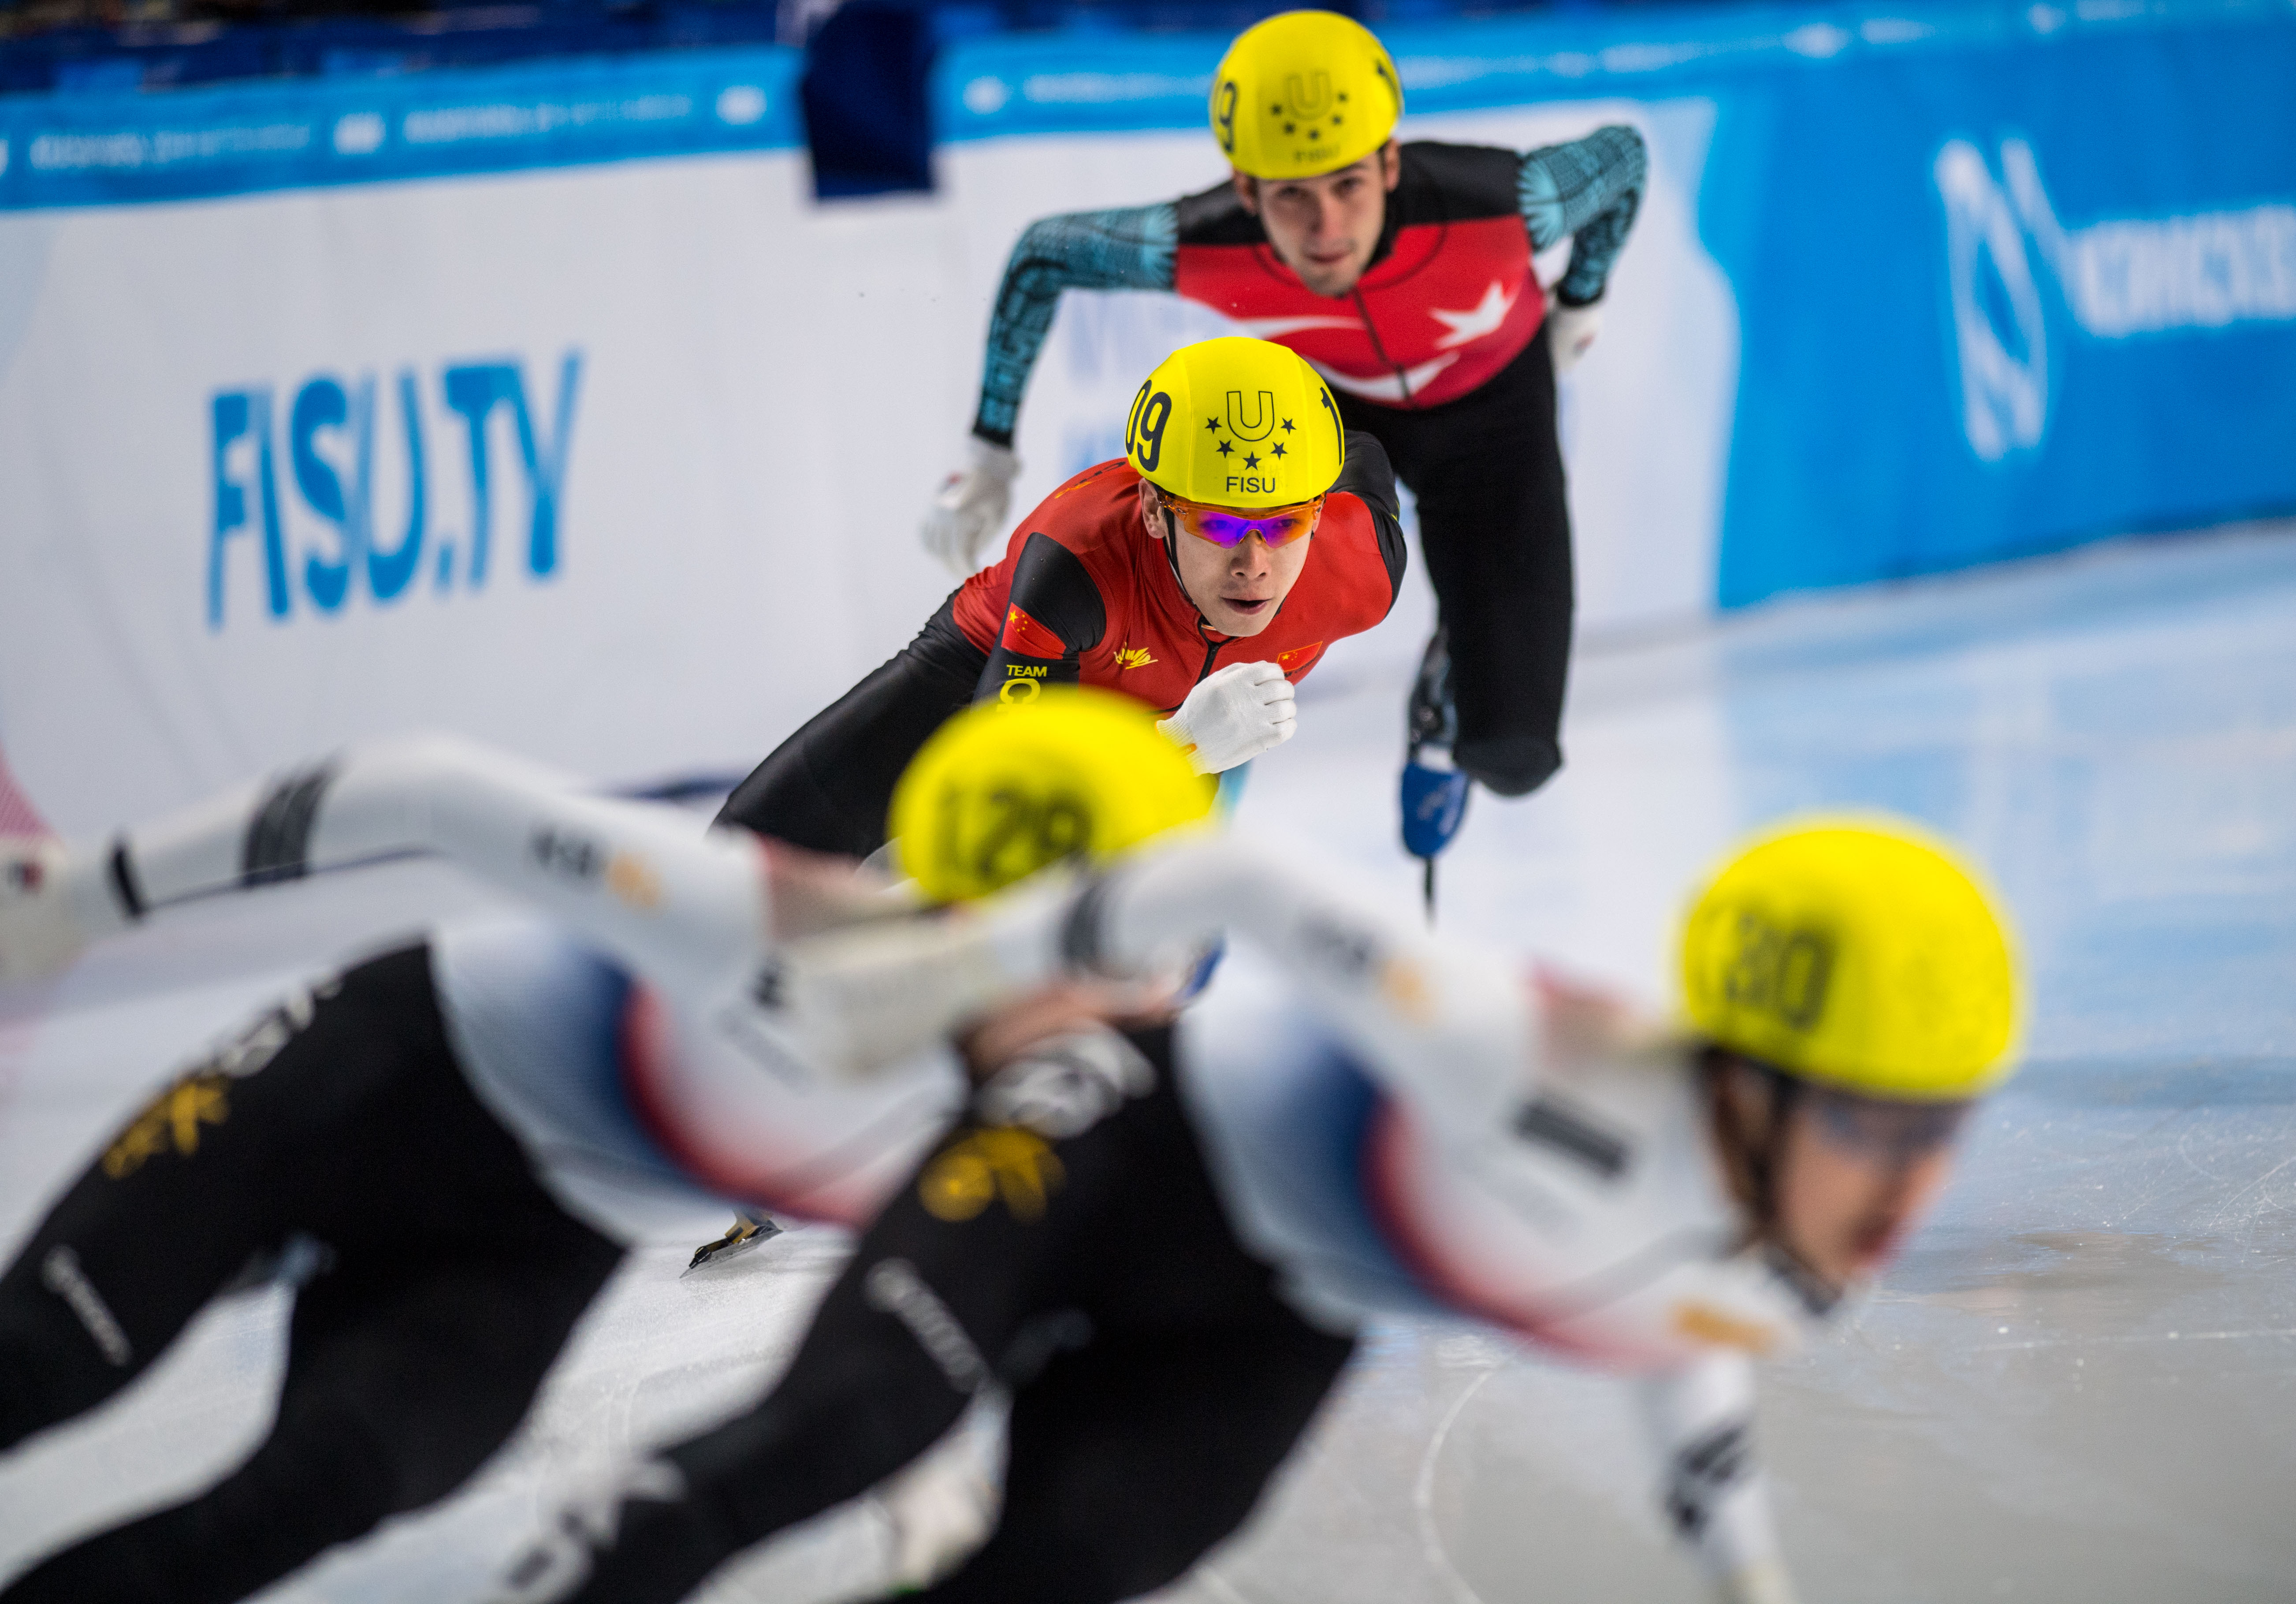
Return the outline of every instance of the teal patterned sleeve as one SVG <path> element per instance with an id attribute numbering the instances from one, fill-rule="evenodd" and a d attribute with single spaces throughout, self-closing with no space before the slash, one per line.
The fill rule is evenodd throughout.
<path id="1" fill-rule="evenodd" d="M 1611 265 L 1632 224 L 1646 182 L 1647 153 L 1643 137 L 1631 127 L 1616 125 L 1603 127 L 1583 139 L 1531 151 L 1522 157 L 1517 186 L 1521 209 L 1534 250 L 1542 250 L 1567 235 L 1574 238 L 1570 259 L 1556 292 L 1564 305 L 1583 306 L 1602 296 Z"/>
<path id="2" fill-rule="evenodd" d="M 1167 204 L 1070 214 L 1041 218 L 1026 229 L 1009 260 L 995 304 L 973 433 L 995 444 L 1010 446 L 1022 393 L 1064 290 L 1171 290 L 1175 282 L 1177 223 L 1176 205 Z"/>

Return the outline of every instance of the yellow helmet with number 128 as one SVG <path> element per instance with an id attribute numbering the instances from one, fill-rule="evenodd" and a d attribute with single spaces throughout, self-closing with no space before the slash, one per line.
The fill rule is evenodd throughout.
<path id="1" fill-rule="evenodd" d="M 1136 394 L 1124 435 L 1128 458 L 1143 477 L 1169 495 L 1192 502 L 1234 507 L 1272 507 L 1301 503 L 1326 492 L 1338 479 L 1345 462 L 1345 431 L 1336 403 L 1323 378 L 1300 355 L 1279 344 L 1244 337 L 1222 337 L 1184 347 L 1163 360 Z"/>
<path id="2" fill-rule="evenodd" d="M 1975 871 L 1920 829 L 1890 818 L 1842 818 L 1800 821 L 1756 841 L 1726 862 L 1695 902 L 1684 931 L 1680 966 L 1687 1013 L 1696 1030 L 1721 1046 L 1812 1082 L 1879 1099 L 1922 1102 L 1958 1101 L 1980 1095 L 2008 1075 L 2021 1018 L 2019 967 L 2005 919 Z"/>
<path id="3" fill-rule="evenodd" d="M 892 796 L 889 822 L 903 867 L 936 902 L 980 897 L 1051 864 L 1073 858 L 1097 863 L 1168 830 L 1205 818 L 1211 809 L 1215 783 L 1196 773 L 1179 747 L 1156 729 L 1153 713 L 1128 697 L 1081 687 L 1046 687 L 1024 702 L 977 704 L 949 719 L 928 740 L 905 771 Z"/>
<path id="4" fill-rule="evenodd" d="M 1296 11 L 1268 18 L 1243 32 L 1234 40 L 1215 72 L 1210 106 L 1212 131 L 1235 169 L 1260 179 L 1280 180 L 1316 176 L 1346 167 L 1386 144 L 1404 109 L 1399 77 L 1387 52 L 1370 31 L 1349 18 L 1328 11 Z"/>

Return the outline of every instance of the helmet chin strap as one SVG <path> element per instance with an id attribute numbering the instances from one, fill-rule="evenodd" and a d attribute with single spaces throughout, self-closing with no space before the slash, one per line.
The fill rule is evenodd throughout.
<path id="1" fill-rule="evenodd" d="M 1779 1213 L 1779 1174 L 1786 1165 L 1786 1133 L 1793 1124 L 1793 1112 L 1802 1101 L 1802 1083 L 1775 1067 L 1718 1046 L 1710 1046 L 1700 1056 L 1713 1101 L 1713 1126 L 1726 1167 L 1742 1185 L 1752 1238 L 1800 1262 L 1786 1240 Z M 1742 1102 L 1724 1084 L 1740 1067 L 1759 1075 L 1769 1089 L 1759 1129 L 1746 1129 Z"/>
<path id="2" fill-rule="evenodd" d="M 1801 1081 L 1769 1064 L 1733 1052 L 1718 1045 L 1708 1045 L 1700 1059 L 1708 1079 L 1716 1138 L 1722 1148 L 1725 1167 L 1742 1183 L 1750 1222 L 1749 1240 L 1759 1243 L 1818 1313 L 1837 1301 L 1841 1292 L 1817 1274 L 1794 1250 L 1784 1234 L 1780 1199 L 1780 1187 L 1786 1141 L 1804 1090 Z M 1724 1084 L 1741 1067 L 1761 1076 L 1767 1087 L 1765 1115 L 1758 1129 L 1748 1129 L 1742 1117 L 1742 1101 Z"/>
<path id="3" fill-rule="evenodd" d="M 1170 569 L 1180 593 L 1198 616 L 1200 632 L 1212 627 L 1187 586 L 1177 559 L 1177 523 L 1170 510 L 1158 496 L 1157 504 L 1165 524 L 1163 544 Z"/>

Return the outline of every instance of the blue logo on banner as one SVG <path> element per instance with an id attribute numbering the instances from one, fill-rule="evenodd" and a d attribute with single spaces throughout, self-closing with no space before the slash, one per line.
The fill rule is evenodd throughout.
<path id="1" fill-rule="evenodd" d="M 206 602 L 209 631 L 222 630 L 234 552 L 259 552 L 262 595 L 271 618 L 288 618 L 299 595 L 320 614 L 338 613 L 361 586 L 377 605 L 398 602 L 428 566 L 434 591 L 483 588 L 489 575 L 504 471 L 521 472 L 525 493 L 524 567 L 532 579 L 548 579 L 560 567 L 559 523 L 578 396 L 582 353 L 570 349 L 559 363 L 554 399 L 546 417 L 530 402 L 522 364 L 512 360 L 444 366 L 432 393 L 454 421 L 426 432 L 422 387 L 414 368 L 401 369 L 387 389 L 372 372 L 348 382 L 339 374 L 321 373 L 304 381 L 281 415 L 269 386 L 218 391 L 210 400 L 212 503 Z M 432 514 L 453 504 L 438 471 L 445 441 L 426 437 L 432 432 L 460 438 L 467 488 L 468 542 Z M 278 467 L 283 457 L 306 521 L 321 528 L 292 552 Z M 398 502 L 401 515 L 380 528 L 376 509 L 387 494 Z M 376 471 L 382 454 L 396 458 L 387 489 Z M 494 446 L 514 446 L 514 466 L 500 462 Z M 396 438 L 396 452 L 378 452 L 378 438 Z"/>
<path id="2" fill-rule="evenodd" d="M 2082 335 L 2103 341 L 2224 330 L 2241 324 L 2296 322 L 2296 205 L 2279 202 L 2234 209 L 2119 217 L 2075 228 L 2061 223 L 2029 142 L 2009 137 L 1998 145 L 2002 178 L 1997 182 L 1982 151 L 1965 139 L 1948 140 L 1939 151 L 1932 175 L 1947 216 L 1947 243 L 1964 432 L 1972 453 L 1987 462 L 2042 445 L 2052 399 L 2048 343 L 2037 261 L 2056 282 L 2060 299 Z"/>

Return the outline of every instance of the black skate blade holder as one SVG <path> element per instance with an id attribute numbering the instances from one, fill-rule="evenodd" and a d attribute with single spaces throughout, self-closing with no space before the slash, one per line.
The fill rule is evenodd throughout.
<path id="1" fill-rule="evenodd" d="M 756 1248 L 781 1234 L 781 1226 L 768 1216 L 743 1213 L 736 1215 L 733 1226 L 722 1236 L 697 1248 L 680 1276 L 689 1275 L 706 1265 L 721 1264 Z"/>

